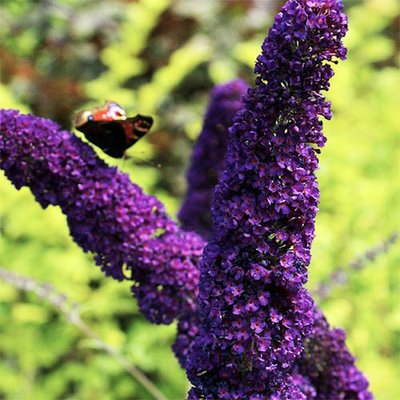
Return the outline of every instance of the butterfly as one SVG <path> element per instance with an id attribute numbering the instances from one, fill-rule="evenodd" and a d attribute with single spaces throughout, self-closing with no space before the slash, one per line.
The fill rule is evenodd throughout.
<path id="1" fill-rule="evenodd" d="M 104 105 L 90 110 L 83 110 L 76 113 L 73 119 L 73 123 L 74 127 L 85 135 L 86 139 L 103 150 L 108 155 L 115 158 L 122 158 L 125 154 L 125 150 L 133 145 L 150 130 L 154 120 L 151 117 L 139 115 L 127 118 L 124 108 L 115 102 L 111 101 L 106 101 Z"/>

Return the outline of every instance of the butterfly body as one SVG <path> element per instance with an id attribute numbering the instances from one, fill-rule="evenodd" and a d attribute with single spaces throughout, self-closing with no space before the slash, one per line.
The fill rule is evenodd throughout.
<path id="1" fill-rule="evenodd" d="M 120 158 L 124 156 L 125 150 L 133 145 L 150 130 L 153 120 L 151 117 L 139 115 L 127 118 L 125 111 L 121 106 L 114 102 L 107 101 L 104 106 L 98 107 L 91 110 L 84 110 L 77 113 L 74 118 L 74 127 L 85 135 L 86 139 L 103 150 L 108 155 L 115 158 Z"/>

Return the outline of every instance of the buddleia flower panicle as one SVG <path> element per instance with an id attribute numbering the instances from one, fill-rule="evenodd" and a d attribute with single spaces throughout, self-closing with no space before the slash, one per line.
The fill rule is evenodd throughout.
<path id="1" fill-rule="evenodd" d="M 98 158 L 91 147 L 72 134 L 63 130 L 55 123 L 45 119 L 29 115 L 22 115 L 12 110 L 0 110 L 1 154 L 1 167 L 17 189 L 28 186 L 41 206 L 57 205 L 66 216 L 72 238 L 84 251 L 93 253 L 97 264 L 106 275 L 118 280 L 129 279 L 133 281 L 132 290 L 138 300 L 141 311 L 152 321 L 158 323 L 169 323 L 179 315 L 194 310 L 199 271 L 196 264 L 204 246 L 202 239 L 196 234 L 182 231 L 167 215 L 163 206 L 155 197 L 144 194 L 141 188 L 131 182 L 126 174 L 121 173 Z M 124 275 L 124 267 L 131 276 Z"/>
<path id="2" fill-rule="evenodd" d="M 319 117 L 331 118 L 330 106 L 320 92 L 328 89 L 333 72 L 329 62 L 345 57 L 346 51 L 341 41 L 347 29 L 347 20 L 339 0 L 301 1 L 289 0 L 277 15 L 256 64 L 256 88 L 249 91 L 231 129 L 224 171 L 214 194 L 213 213 L 216 240 L 207 245 L 200 267 L 199 300 L 200 329 L 190 350 L 187 366 L 188 376 L 193 385 L 188 398 L 267 399 L 302 399 L 309 393 L 309 379 L 293 373 L 293 368 L 303 349 L 303 340 L 312 334 L 314 303 L 305 288 L 319 195 L 315 173 L 319 163 L 316 154 L 325 142 Z"/>
<path id="3" fill-rule="evenodd" d="M 346 347 L 345 340 L 346 336 L 344 331 L 340 329 L 334 329 L 330 330 L 329 325 L 320 310 L 314 310 L 314 330 L 312 336 L 306 339 L 304 343 L 305 348 L 295 368 L 301 376 L 307 376 L 309 382 L 314 389 L 315 393 L 315 399 L 333 400 L 342 399 L 372 400 L 373 396 L 368 390 L 369 383 L 365 376 L 355 367 L 355 359 Z"/>
<path id="4" fill-rule="evenodd" d="M 210 211 L 212 197 L 217 180 L 223 168 L 228 138 L 228 129 L 231 125 L 233 117 L 242 105 L 242 99 L 249 86 L 243 81 L 238 79 L 215 87 L 212 92 L 208 108 L 204 118 L 203 128 L 192 151 L 190 164 L 187 175 L 187 189 L 185 197 L 178 215 L 183 229 L 196 231 L 208 240 L 212 237 L 213 228 Z"/>
<path id="5" fill-rule="evenodd" d="M 208 239 L 213 236 L 213 230 L 210 210 L 213 192 L 218 178 L 222 171 L 228 139 L 228 129 L 231 124 L 234 115 L 242 105 L 241 99 L 248 89 L 248 85 L 243 81 L 238 79 L 227 83 L 215 86 L 211 94 L 209 103 L 205 115 L 202 129 L 192 153 L 190 166 L 187 175 L 187 191 L 182 205 L 178 215 L 183 229 L 195 232 Z M 173 345 L 173 349 L 182 367 L 186 368 L 187 355 L 194 338 L 197 334 L 199 322 L 197 308 L 181 315 L 178 322 L 177 337 Z"/>

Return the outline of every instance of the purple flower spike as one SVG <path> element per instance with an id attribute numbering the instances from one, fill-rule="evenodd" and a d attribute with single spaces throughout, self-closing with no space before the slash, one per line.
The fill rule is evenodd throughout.
<path id="1" fill-rule="evenodd" d="M 319 195 L 315 174 L 318 164 L 316 153 L 325 142 L 319 115 L 330 118 L 330 107 L 320 92 L 327 89 L 333 72 L 328 62 L 346 55 L 341 40 L 347 29 L 347 20 L 342 11 L 342 3 L 337 0 L 289 0 L 279 13 L 264 43 L 255 68 L 257 87 L 249 91 L 244 101 L 245 106 L 236 116 L 231 130 L 224 171 L 214 194 L 213 213 L 216 241 L 207 245 L 200 268 L 199 301 L 200 329 L 190 350 L 187 366 L 188 376 L 193 385 L 188 398 L 271 399 L 297 399 L 312 398 L 314 392 L 308 379 L 292 372 L 302 352 L 304 339 L 312 335 L 314 302 L 303 286 L 306 282 Z"/>
<path id="2" fill-rule="evenodd" d="M 191 162 L 187 176 L 188 186 L 187 192 L 178 216 L 181 221 L 183 229 L 193 231 L 208 239 L 212 237 L 213 230 L 210 210 L 213 192 L 218 179 L 222 171 L 224 162 L 228 139 L 228 129 L 232 122 L 234 114 L 242 107 L 241 99 L 245 94 L 248 88 L 247 84 L 241 80 L 236 80 L 217 86 L 213 89 L 201 132 L 192 153 Z M 198 331 L 199 322 L 197 311 L 183 314 L 179 320 L 177 336 L 173 349 L 182 367 L 186 368 L 187 353 Z"/>
<path id="3" fill-rule="evenodd" d="M 305 349 L 300 360 L 299 360 L 297 369 L 301 375 L 308 377 L 316 391 L 317 395 L 316 399 L 332 400 L 343 399 L 368 400 L 372 400 L 373 396 L 368 390 L 368 382 L 364 375 L 355 367 L 354 362 L 355 360 L 346 347 L 345 342 L 345 334 L 342 330 L 338 329 L 329 330 L 329 326 L 326 320 L 320 311 L 315 310 L 314 316 L 315 322 L 314 329 L 314 334 L 309 338 L 304 341 Z"/>
<path id="4" fill-rule="evenodd" d="M 72 237 L 83 250 L 94 253 L 96 262 L 105 274 L 118 280 L 129 279 L 133 281 L 132 291 L 137 297 L 141 311 L 154 323 L 168 323 L 183 313 L 193 312 L 199 274 L 197 264 L 205 243 L 196 234 L 181 232 L 174 221 L 168 218 L 163 206 L 155 197 L 144 194 L 142 190 L 131 182 L 126 174 L 119 173 L 116 168 L 110 167 L 97 157 L 91 147 L 69 132 L 61 130 L 58 125 L 48 120 L 28 115 L 19 115 L 17 111 L 0 109 L 1 133 L 0 149 L 1 153 L 1 168 L 17 188 L 28 186 L 42 207 L 58 205 L 66 216 Z M 129 278 L 124 275 L 123 266 L 132 273 Z"/>
<path id="5" fill-rule="evenodd" d="M 242 99 L 248 88 L 247 84 L 241 80 L 236 80 L 225 84 L 216 86 L 211 95 L 211 99 L 205 117 L 202 131 L 192 152 L 191 161 L 187 176 L 188 187 L 185 198 L 178 216 L 182 224 L 183 229 L 195 231 L 207 239 L 211 239 L 213 230 L 210 212 L 212 195 L 219 176 L 223 168 L 228 138 L 228 129 L 236 112 L 242 107 Z"/>

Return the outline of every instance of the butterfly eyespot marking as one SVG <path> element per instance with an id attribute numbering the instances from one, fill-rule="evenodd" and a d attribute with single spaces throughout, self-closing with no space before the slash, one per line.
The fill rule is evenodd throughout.
<path id="1" fill-rule="evenodd" d="M 107 101 L 105 105 L 105 106 L 110 117 L 114 120 L 126 119 L 126 112 L 123 107 L 116 103 L 117 102 Z"/>

